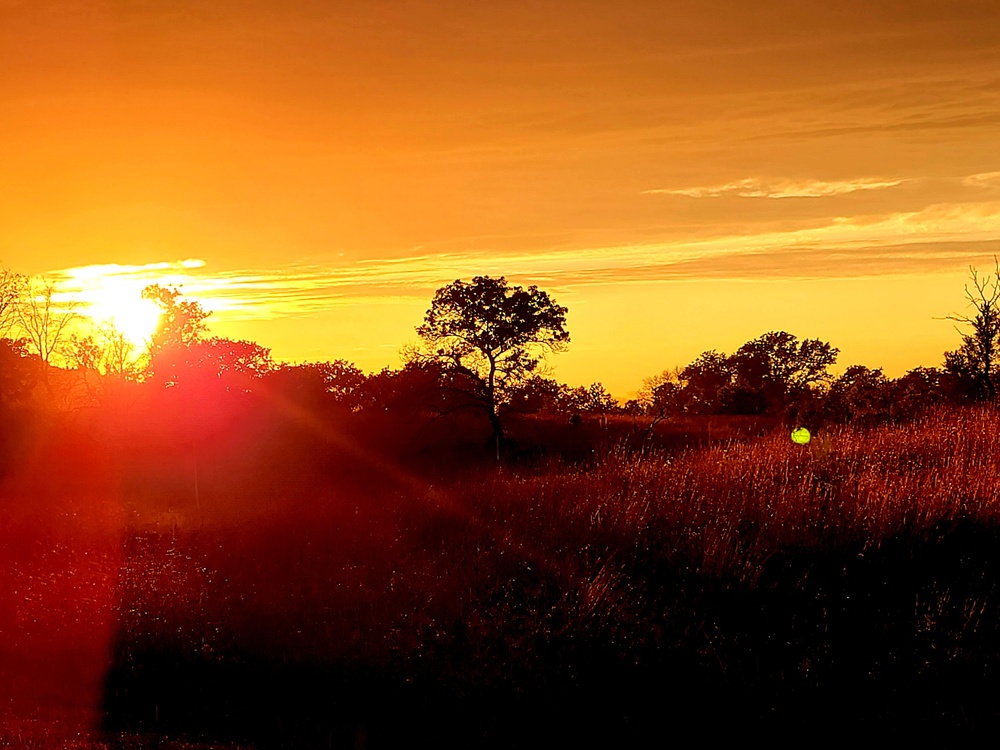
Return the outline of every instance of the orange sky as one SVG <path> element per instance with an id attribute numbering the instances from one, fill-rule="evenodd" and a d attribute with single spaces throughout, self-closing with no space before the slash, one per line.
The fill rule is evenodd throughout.
<path id="1" fill-rule="evenodd" d="M 959 336 L 941 316 L 961 311 L 969 263 L 989 272 L 1000 249 L 1000 4 L 992 0 L 787 0 L 417 2 L 69 0 L 0 0 L 0 263 L 18 271 L 67 278 L 70 269 L 100 264 L 121 276 L 169 280 L 213 309 L 215 333 L 257 340 L 286 361 L 346 358 L 369 370 L 396 365 L 438 286 L 483 272 L 541 286 L 569 310 L 570 350 L 552 360 L 555 377 L 574 385 L 599 380 L 624 397 L 649 376 L 713 349 L 728 351 L 772 328 L 829 341 L 841 349 L 841 366 L 861 362 L 897 375 L 916 365 L 937 365 Z"/>

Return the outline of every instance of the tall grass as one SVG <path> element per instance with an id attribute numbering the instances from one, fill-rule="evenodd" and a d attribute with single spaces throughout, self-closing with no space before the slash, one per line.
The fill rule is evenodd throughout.
<path id="1" fill-rule="evenodd" d="M 683 708 L 669 713 L 682 724 L 723 709 L 742 714 L 752 727 L 791 730 L 818 719 L 828 733 L 853 729 L 973 734 L 997 723 L 998 713 L 982 696 L 999 696 L 1000 536 L 997 525 L 1000 496 L 1000 417 L 994 409 L 941 410 L 907 426 L 830 430 L 806 447 L 794 445 L 783 430 L 749 442 L 728 442 L 676 454 L 640 455 L 619 450 L 593 462 L 525 476 L 502 472 L 454 489 L 466 535 L 456 547 L 454 519 L 440 519 L 435 558 L 427 566 L 448 574 L 437 581 L 436 599 L 455 603 L 454 621 L 474 657 L 460 665 L 470 675 L 491 659 L 506 664 L 506 678 L 526 689 L 587 687 L 590 695 L 602 695 L 623 727 L 632 707 L 654 694 Z M 836 711 L 862 695 L 873 702 L 837 718 Z M 690 704 L 691 695 L 709 695 L 710 704 Z M 419 520 L 425 540 L 435 521 Z M 454 637 L 442 626 L 438 642 Z M 660 688 L 636 688 L 650 680 Z"/>
<path id="2" fill-rule="evenodd" d="M 487 528 L 500 529 L 501 543 L 561 559 L 584 546 L 589 556 L 655 551 L 706 576 L 726 577 L 752 584 L 770 555 L 790 547 L 808 547 L 818 552 L 852 542 L 868 550 L 903 532 L 919 537 L 939 523 L 966 520 L 995 524 L 1000 510 L 1000 417 L 994 409 L 938 411 L 913 424 L 865 429 L 832 428 L 805 446 L 795 445 L 782 430 L 749 442 L 728 442 L 675 454 L 640 455 L 618 450 L 593 463 L 521 478 L 503 473 L 457 489 L 470 516 Z"/>
<path id="3" fill-rule="evenodd" d="M 253 506 L 257 486 L 251 478 L 215 475 L 206 459 L 204 513 L 220 498 L 229 514 L 204 523 L 173 519 L 165 529 L 161 509 L 130 508 L 113 570 L 118 631 L 103 701 L 106 739 L 126 746 L 129 738 L 182 736 L 266 747 L 391 747 L 406 743 L 469 747 L 634 745 L 695 730 L 701 738 L 759 735 L 795 741 L 860 732 L 976 740 L 1000 728 L 1000 415 L 992 408 L 938 410 L 909 425 L 822 431 L 809 446 L 794 445 L 785 431 L 670 451 L 597 450 L 585 461 L 484 470 L 431 486 L 414 474 L 352 471 L 349 479 L 286 483 L 293 495 Z M 269 479 L 268 496 L 284 485 L 277 475 Z"/>

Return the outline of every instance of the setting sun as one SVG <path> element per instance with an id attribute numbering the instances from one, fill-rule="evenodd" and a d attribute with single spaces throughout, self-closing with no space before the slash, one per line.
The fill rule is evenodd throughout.
<path id="1" fill-rule="evenodd" d="M 98 273 L 81 273 L 91 269 L 77 269 L 78 273 L 73 277 L 81 289 L 76 299 L 81 305 L 81 313 L 92 319 L 96 325 L 111 325 L 139 349 L 144 348 L 154 333 L 161 314 L 160 308 L 152 301 L 142 297 L 142 290 L 147 284 L 143 280 L 132 278 L 118 278 L 112 275 L 102 275 Z"/>

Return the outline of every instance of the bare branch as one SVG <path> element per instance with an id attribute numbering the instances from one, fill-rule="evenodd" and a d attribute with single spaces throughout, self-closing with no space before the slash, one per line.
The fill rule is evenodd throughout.
<path id="1" fill-rule="evenodd" d="M 43 368 L 50 364 L 53 355 L 58 351 L 67 338 L 69 326 L 80 317 L 76 311 L 78 303 L 75 299 L 60 303 L 57 299 L 57 291 L 54 282 L 41 278 L 27 282 L 15 308 L 16 322 L 39 358 Z"/>
<path id="2" fill-rule="evenodd" d="M 957 351 L 945 353 L 946 368 L 969 386 L 969 392 L 977 398 L 985 397 L 992 401 L 996 395 L 997 379 L 1000 375 L 1000 260 L 994 255 L 995 275 L 981 278 L 975 268 L 970 266 L 971 287 L 966 283 L 965 292 L 968 303 L 976 310 L 974 315 L 951 314 L 943 318 L 972 328 L 968 334 L 955 326 L 962 338 L 962 345 Z"/>

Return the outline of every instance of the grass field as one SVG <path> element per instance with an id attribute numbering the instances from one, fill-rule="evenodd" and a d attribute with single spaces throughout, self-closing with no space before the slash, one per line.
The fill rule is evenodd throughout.
<path id="1" fill-rule="evenodd" d="M 276 476 L 260 453 L 241 466 L 217 452 L 192 465 L 180 454 L 158 475 L 147 458 L 98 461 L 99 448 L 77 446 L 60 454 L 67 466 L 6 479 L 1 520 L 8 543 L 0 558 L 2 683 L 0 729 L 10 747 L 222 748 L 612 746 L 666 745 L 685 737 L 740 739 L 758 736 L 786 744 L 865 735 L 957 742 L 991 738 L 1000 725 L 1000 416 L 992 408 L 941 409 L 909 425 L 823 431 L 807 446 L 794 446 L 785 430 L 714 425 L 713 434 L 641 451 L 615 440 L 583 441 L 568 453 L 441 476 L 354 454 L 338 453 L 341 468 Z M 75 460 L 88 481 L 65 480 Z"/>

